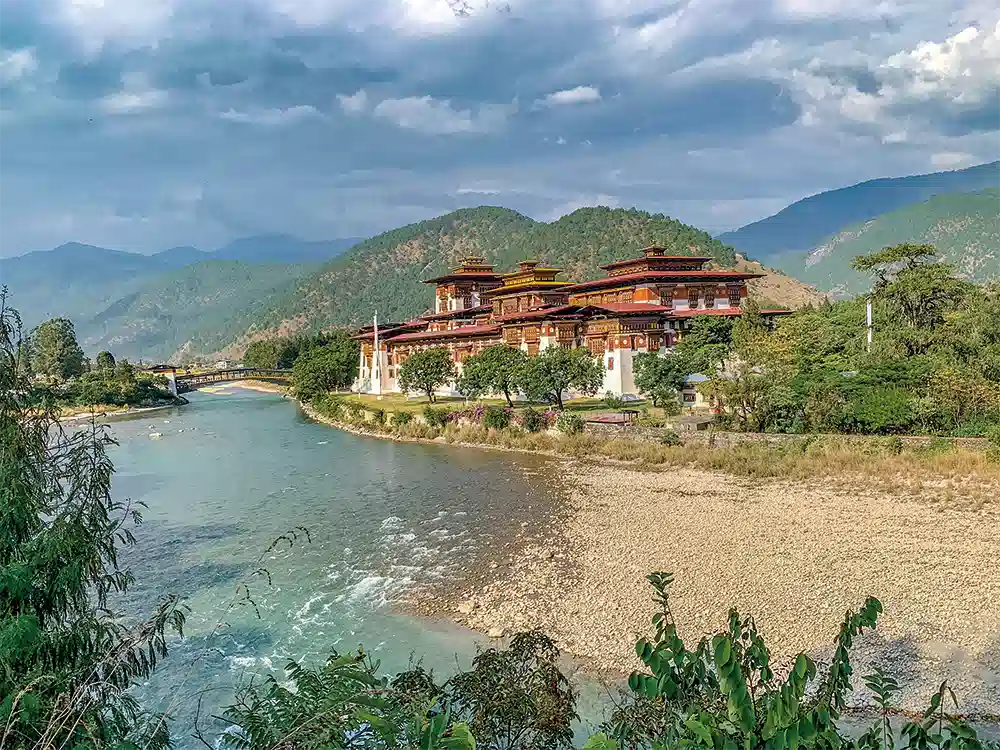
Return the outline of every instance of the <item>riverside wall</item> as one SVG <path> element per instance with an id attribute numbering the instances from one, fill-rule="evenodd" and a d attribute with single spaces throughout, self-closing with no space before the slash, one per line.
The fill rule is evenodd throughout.
<path id="1" fill-rule="evenodd" d="M 587 423 L 585 427 L 586 432 L 604 437 L 636 440 L 660 444 L 669 435 L 677 435 L 683 444 L 703 445 L 707 447 L 731 447 L 746 443 L 763 444 L 779 447 L 822 438 L 836 439 L 859 447 L 877 442 L 899 441 L 902 446 L 912 448 L 941 444 L 943 440 L 953 446 L 973 450 L 986 450 L 990 444 L 985 438 L 945 438 L 929 436 L 872 436 L 868 435 L 822 434 L 810 435 L 790 434 L 750 433 L 707 430 L 679 430 L 669 427 L 652 427 L 637 425 L 626 426 L 594 423 Z"/>

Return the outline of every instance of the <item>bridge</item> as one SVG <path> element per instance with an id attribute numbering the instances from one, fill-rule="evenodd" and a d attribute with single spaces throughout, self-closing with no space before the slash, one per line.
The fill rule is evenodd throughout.
<path id="1" fill-rule="evenodd" d="M 286 383 L 291 383 L 292 371 L 287 369 L 241 368 L 235 368 L 192 374 L 179 375 L 171 378 L 176 389 L 177 395 L 195 390 L 204 386 L 219 383 L 250 379 Z"/>

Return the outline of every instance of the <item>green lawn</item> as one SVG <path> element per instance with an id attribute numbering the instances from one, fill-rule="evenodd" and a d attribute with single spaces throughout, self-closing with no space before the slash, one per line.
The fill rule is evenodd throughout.
<path id="1" fill-rule="evenodd" d="M 391 393 L 380 396 L 365 394 L 348 394 L 343 396 L 343 401 L 358 403 L 369 410 L 382 409 L 388 412 L 408 411 L 413 412 L 421 412 L 429 403 L 425 396 L 410 397 L 397 393 Z M 580 398 L 565 401 L 565 411 L 577 413 L 583 416 L 593 413 L 603 413 L 611 411 L 601 398 Z M 461 397 L 439 397 L 435 397 L 434 407 L 465 408 L 467 401 Z M 506 405 L 505 399 L 482 399 L 468 402 L 469 406 L 478 405 Z M 531 406 L 537 409 L 549 409 L 549 404 L 529 404 L 522 402 L 515 402 L 515 409 L 519 410 Z M 646 400 L 627 404 L 627 409 L 640 409 L 648 406 Z"/>

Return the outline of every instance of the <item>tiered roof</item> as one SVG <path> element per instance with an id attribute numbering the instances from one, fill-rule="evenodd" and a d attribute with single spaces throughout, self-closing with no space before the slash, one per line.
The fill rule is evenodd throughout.
<path id="1" fill-rule="evenodd" d="M 503 285 L 483 293 L 495 298 L 529 291 L 544 290 L 555 290 L 569 286 L 570 282 L 556 280 L 555 277 L 560 273 L 562 269 L 540 266 L 537 261 L 531 260 L 520 261 L 518 270 L 502 275 Z"/>
<path id="2" fill-rule="evenodd" d="M 502 275 L 494 271 L 494 266 L 486 263 L 482 256 L 469 255 L 460 259 L 458 266 L 452 269 L 450 273 L 423 281 L 428 284 L 440 284 L 458 281 L 501 282 Z"/>

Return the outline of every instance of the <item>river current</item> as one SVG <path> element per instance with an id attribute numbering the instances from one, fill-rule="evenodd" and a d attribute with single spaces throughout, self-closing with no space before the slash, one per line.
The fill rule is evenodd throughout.
<path id="1" fill-rule="evenodd" d="M 185 638 L 176 643 L 141 696 L 150 707 L 172 713 L 171 731 L 179 748 L 196 746 L 190 732 L 197 714 L 207 736 L 217 735 L 226 724 L 210 717 L 231 700 L 236 682 L 270 673 L 280 679 L 289 659 L 317 666 L 332 650 L 347 651 L 362 645 L 380 658 L 384 672 L 396 672 L 417 659 L 443 677 L 468 664 L 483 639 L 457 626 L 407 615 L 390 603 L 420 584 L 448 584 L 471 566 L 484 565 L 485 553 L 528 524 L 538 523 L 558 501 L 558 489 L 540 480 L 547 459 L 446 446 L 400 443 L 356 436 L 309 421 L 288 398 L 234 389 L 192 394 L 188 406 L 112 423 L 115 495 L 146 503 L 136 546 L 122 558 L 137 580 L 124 605 L 131 616 L 151 613 L 159 596 L 172 591 L 186 596 L 189 609 Z M 268 552 L 275 539 L 297 528 L 294 544 L 280 543 Z"/>

